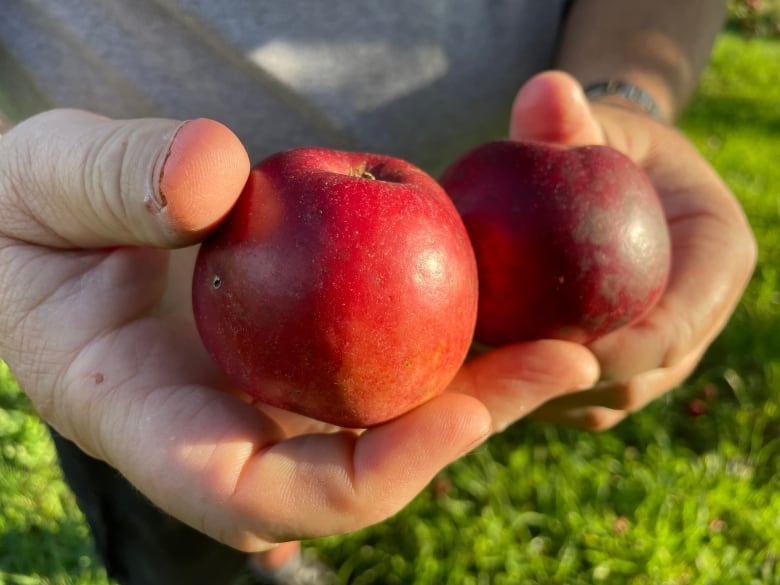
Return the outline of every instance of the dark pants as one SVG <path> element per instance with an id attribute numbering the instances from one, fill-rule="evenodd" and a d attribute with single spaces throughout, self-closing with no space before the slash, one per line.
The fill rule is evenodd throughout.
<path id="1" fill-rule="evenodd" d="M 64 475 L 75 495 L 91 529 L 97 551 L 111 577 L 122 585 L 229 585 L 242 573 L 248 556 L 209 538 L 160 511 L 133 487 L 115 470 L 104 463 L 86 455 L 72 443 L 51 430 Z"/>

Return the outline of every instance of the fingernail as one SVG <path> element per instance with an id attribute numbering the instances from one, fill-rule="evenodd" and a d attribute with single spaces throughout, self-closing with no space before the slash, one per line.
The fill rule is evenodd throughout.
<path id="1" fill-rule="evenodd" d="M 153 213 L 158 213 L 164 209 L 167 205 L 167 200 L 161 187 L 165 166 L 171 154 L 175 140 L 179 132 L 190 120 L 186 120 L 174 128 L 174 129 L 163 136 L 162 140 L 166 145 L 162 151 L 162 155 L 157 158 L 152 172 L 149 176 L 144 195 L 144 203 L 146 208 Z"/>
<path id="2" fill-rule="evenodd" d="M 172 134 L 166 156 L 161 160 L 155 201 L 160 211 L 164 210 L 173 228 L 183 232 L 197 233 L 211 227 L 224 217 L 240 194 L 249 174 L 250 163 L 247 153 L 239 139 L 224 125 L 210 119 L 194 119 L 181 123 Z"/>

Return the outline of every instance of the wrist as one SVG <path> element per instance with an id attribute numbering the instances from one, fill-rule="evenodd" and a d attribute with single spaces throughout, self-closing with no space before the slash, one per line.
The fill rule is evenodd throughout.
<path id="1" fill-rule="evenodd" d="M 589 101 L 610 104 L 640 113 L 646 114 L 659 121 L 665 122 L 666 118 L 658 104 L 649 93 L 637 85 L 617 80 L 610 80 L 603 82 L 593 83 L 584 88 L 585 95 Z"/>

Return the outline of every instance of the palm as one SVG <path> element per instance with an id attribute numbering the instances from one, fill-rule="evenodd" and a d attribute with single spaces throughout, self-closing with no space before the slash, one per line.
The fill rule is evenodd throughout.
<path id="1" fill-rule="evenodd" d="M 193 408 L 202 408 L 206 412 L 217 412 L 223 403 L 238 403 L 237 398 L 245 398 L 231 387 L 211 361 L 201 343 L 194 324 L 190 301 L 192 268 L 196 254 L 196 247 L 171 252 L 148 250 L 119 250 L 108 253 L 105 259 L 77 278 L 102 284 L 79 300 L 93 312 L 95 329 L 71 341 L 76 359 L 68 366 L 68 370 L 95 373 L 88 377 L 95 383 L 74 385 L 74 390 L 80 393 L 79 403 L 86 405 L 105 396 L 128 401 L 127 416 L 141 416 L 144 411 L 132 406 L 156 399 L 166 400 L 165 396 L 175 397 L 177 410 L 187 413 Z M 281 424 L 281 434 L 275 434 L 276 439 L 306 433 L 336 430 L 328 425 L 261 405 L 254 405 L 267 419 Z M 127 418 L 122 422 L 133 427 L 144 422 Z M 190 421 L 182 420 L 183 425 L 190 426 Z M 72 327 L 64 326 L 63 331 L 70 331 Z M 172 427 L 172 434 L 181 432 Z M 257 428 L 269 429 L 265 424 Z M 246 436 L 250 442 L 256 437 Z"/>

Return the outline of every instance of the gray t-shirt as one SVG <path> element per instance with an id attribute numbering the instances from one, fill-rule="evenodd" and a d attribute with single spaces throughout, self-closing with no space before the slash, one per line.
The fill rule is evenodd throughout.
<path id="1" fill-rule="evenodd" d="M 222 121 L 241 137 L 254 161 L 280 149 L 309 144 L 379 152 L 400 156 L 434 172 L 475 142 L 505 135 L 510 103 L 520 85 L 535 72 L 551 66 L 566 0 L 367 0 L 360 2 L 331 0 L 18 0 L 4 2 L 0 19 L 0 109 L 13 121 L 52 107 L 79 107 L 114 117 L 158 116 L 180 118 L 209 117 Z"/>

